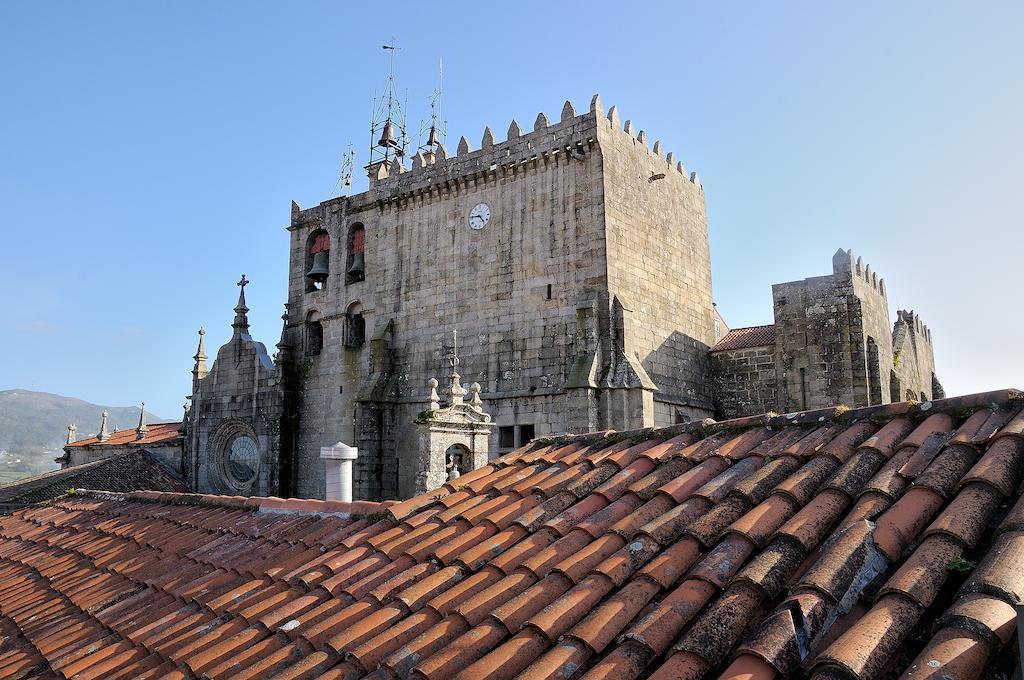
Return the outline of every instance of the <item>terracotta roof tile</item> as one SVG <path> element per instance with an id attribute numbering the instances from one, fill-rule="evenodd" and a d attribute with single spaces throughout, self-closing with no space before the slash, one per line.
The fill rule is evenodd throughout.
<path id="1" fill-rule="evenodd" d="M 775 345 L 775 325 L 769 325 L 758 326 L 732 329 L 718 341 L 711 351 L 720 351 L 742 349 L 762 346 Z"/>
<path id="2" fill-rule="evenodd" d="M 148 424 L 148 431 L 145 437 L 138 439 L 136 429 L 126 429 L 111 433 L 108 439 L 102 442 L 95 436 L 79 440 L 65 446 L 74 448 L 100 444 L 105 448 L 129 444 L 135 446 L 142 446 L 170 442 L 180 437 L 181 421 L 176 422 Z"/>
<path id="3" fill-rule="evenodd" d="M 0 635 L 8 641 L 0 653 L 0 670 L 73 671 L 84 677 L 149 677 L 408 678 L 580 676 L 606 678 L 793 675 L 802 667 L 823 677 L 877 678 L 880 673 L 923 673 L 909 660 L 921 647 L 912 631 L 924 631 L 925 654 L 965 677 L 977 677 L 1013 638 L 1013 606 L 1024 594 L 1024 502 L 1019 495 L 1024 459 L 1024 419 L 1017 391 L 1003 391 L 962 398 L 699 423 L 626 433 L 594 433 L 541 440 L 461 477 L 458 483 L 398 504 L 339 503 L 301 499 L 250 499 L 164 492 L 80 493 L 0 518 Z M 1006 505 L 1013 506 L 994 533 L 989 531 Z M 966 578 L 959 572 L 975 558 L 979 564 Z"/>

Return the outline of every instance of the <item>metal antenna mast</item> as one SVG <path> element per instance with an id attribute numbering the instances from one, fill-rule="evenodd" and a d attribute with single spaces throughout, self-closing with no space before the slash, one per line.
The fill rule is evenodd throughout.
<path id="1" fill-rule="evenodd" d="M 421 125 L 419 137 L 421 141 L 426 134 L 426 142 L 418 148 L 426 155 L 430 156 L 436 152 L 438 147 L 446 142 L 446 121 L 442 117 L 443 71 L 443 60 L 439 59 L 439 78 L 437 87 L 432 93 L 430 97 L 431 114 L 429 125 Z"/>
<path id="2" fill-rule="evenodd" d="M 374 99 L 374 108 L 371 122 L 370 147 L 370 162 L 367 168 L 375 168 L 384 163 L 390 163 L 396 158 L 401 158 L 405 156 L 408 144 L 404 108 L 397 96 L 395 82 L 395 70 L 394 66 L 395 52 L 399 49 L 394 37 L 381 48 L 389 52 L 389 69 L 386 92 L 380 100 Z"/>

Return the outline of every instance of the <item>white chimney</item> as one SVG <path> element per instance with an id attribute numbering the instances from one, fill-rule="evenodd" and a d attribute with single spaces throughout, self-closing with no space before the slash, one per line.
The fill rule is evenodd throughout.
<path id="1" fill-rule="evenodd" d="M 352 502 L 352 485 L 353 480 L 352 461 L 356 460 L 358 455 L 358 449 L 339 442 L 330 446 L 320 448 L 320 457 L 324 460 L 326 484 L 326 500 L 333 500 L 347 502 Z"/>

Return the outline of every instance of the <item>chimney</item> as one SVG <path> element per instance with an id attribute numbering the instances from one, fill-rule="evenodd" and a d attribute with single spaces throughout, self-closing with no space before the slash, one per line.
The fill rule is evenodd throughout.
<path id="1" fill-rule="evenodd" d="M 351 502 L 353 481 L 352 462 L 357 459 L 359 449 L 347 445 L 339 441 L 332 446 L 320 448 L 320 457 L 324 460 L 326 485 L 326 500 L 333 500 L 347 502 Z"/>

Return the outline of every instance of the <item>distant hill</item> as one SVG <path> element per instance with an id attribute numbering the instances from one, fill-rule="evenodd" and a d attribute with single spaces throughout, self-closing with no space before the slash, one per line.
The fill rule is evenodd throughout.
<path id="1" fill-rule="evenodd" d="M 101 413 L 105 408 L 109 413 L 109 427 L 121 429 L 134 428 L 138 425 L 139 407 L 112 407 L 93 404 L 79 399 L 59 395 L 20 389 L 0 391 L 0 451 L 7 452 L 0 461 L 0 483 L 10 481 L 13 475 L 33 474 L 57 467 L 51 459 L 60 454 L 66 440 L 68 423 L 77 424 L 79 439 L 94 436 L 100 428 Z M 147 411 L 147 423 L 162 422 L 162 418 Z"/>

